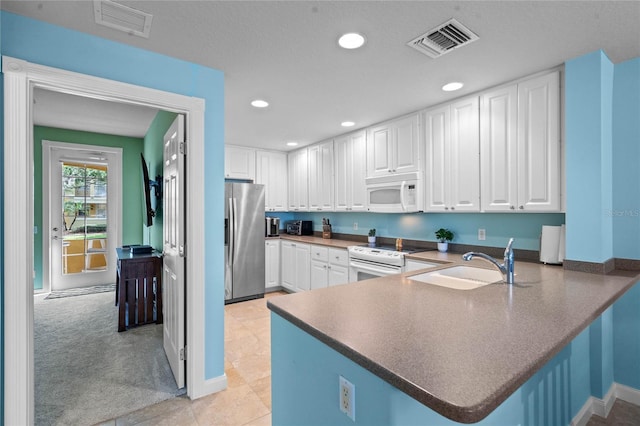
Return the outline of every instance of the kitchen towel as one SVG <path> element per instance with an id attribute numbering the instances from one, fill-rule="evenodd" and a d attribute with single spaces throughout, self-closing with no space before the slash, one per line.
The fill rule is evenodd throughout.
<path id="1" fill-rule="evenodd" d="M 547 264 L 559 264 L 563 263 L 565 255 L 565 225 L 557 226 L 551 226 L 543 225 L 540 241 L 540 262 Z"/>

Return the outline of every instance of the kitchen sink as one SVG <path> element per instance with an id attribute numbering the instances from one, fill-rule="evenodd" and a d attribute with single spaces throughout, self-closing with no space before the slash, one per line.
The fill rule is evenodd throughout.
<path id="1" fill-rule="evenodd" d="M 452 267 L 424 273 L 408 277 L 409 280 L 415 281 L 461 290 L 470 290 L 481 287 L 486 285 L 503 281 L 503 277 L 502 273 L 496 270 L 487 269 L 469 266 L 454 266 Z"/>

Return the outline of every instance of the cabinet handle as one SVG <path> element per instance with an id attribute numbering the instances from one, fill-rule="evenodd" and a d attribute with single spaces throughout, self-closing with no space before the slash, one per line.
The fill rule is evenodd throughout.
<path id="1" fill-rule="evenodd" d="M 523 210 L 525 208 L 522 206 L 523 205 L 519 206 L 519 209 Z"/>
<path id="2" fill-rule="evenodd" d="M 445 206 L 445 208 L 443 209 L 448 210 L 449 208 Z"/>
<path id="3" fill-rule="evenodd" d="M 515 210 L 515 208 L 512 204 L 510 207 L 511 210 Z"/>
<path id="4" fill-rule="evenodd" d="M 455 210 L 455 207 L 451 207 L 451 210 Z"/>

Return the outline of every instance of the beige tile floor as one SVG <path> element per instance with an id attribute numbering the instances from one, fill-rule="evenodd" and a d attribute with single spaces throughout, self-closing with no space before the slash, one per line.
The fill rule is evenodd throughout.
<path id="1" fill-rule="evenodd" d="M 266 299 L 287 293 L 278 292 L 266 294 L 264 299 L 260 299 L 232 304 L 225 306 L 225 371 L 229 387 L 224 391 L 193 401 L 184 396 L 165 401 L 104 423 L 103 425 L 237 425 L 257 426 L 271 425 L 271 379 L 270 356 L 270 312 L 266 306 Z"/>

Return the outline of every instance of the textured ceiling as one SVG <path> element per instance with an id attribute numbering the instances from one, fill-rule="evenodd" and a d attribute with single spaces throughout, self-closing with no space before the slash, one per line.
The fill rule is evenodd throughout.
<path id="1" fill-rule="evenodd" d="M 350 120 L 359 128 L 559 65 L 570 59 L 601 48 L 614 63 L 640 56 L 640 2 L 632 1 L 340 1 L 124 1 L 120 3 L 154 14 L 150 38 L 138 38 L 94 23 L 92 1 L 3 1 L 1 7 L 5 10 L 218 69 L 225 73 L 225 143 L 284 150 L 286 142 L 312 143 L 349 131 L 340 126 L 341 121 Z M 481 37 L 476 42 L 433 60 L 406 46 L 406 42 L 451 18 L 456 19 Z M 359 31 L 368 39 L 364 47 L 354 51 L 341 50 L 335 42 L 341 33 Z M 440 89 L 443 84 L 453 80 L 465 82 L 465 87 L 460 92 L 446 93 Z M 264 110 L 253 109 L 248 103 L 255 98 L 267 99 L 272 105 Z"/>

